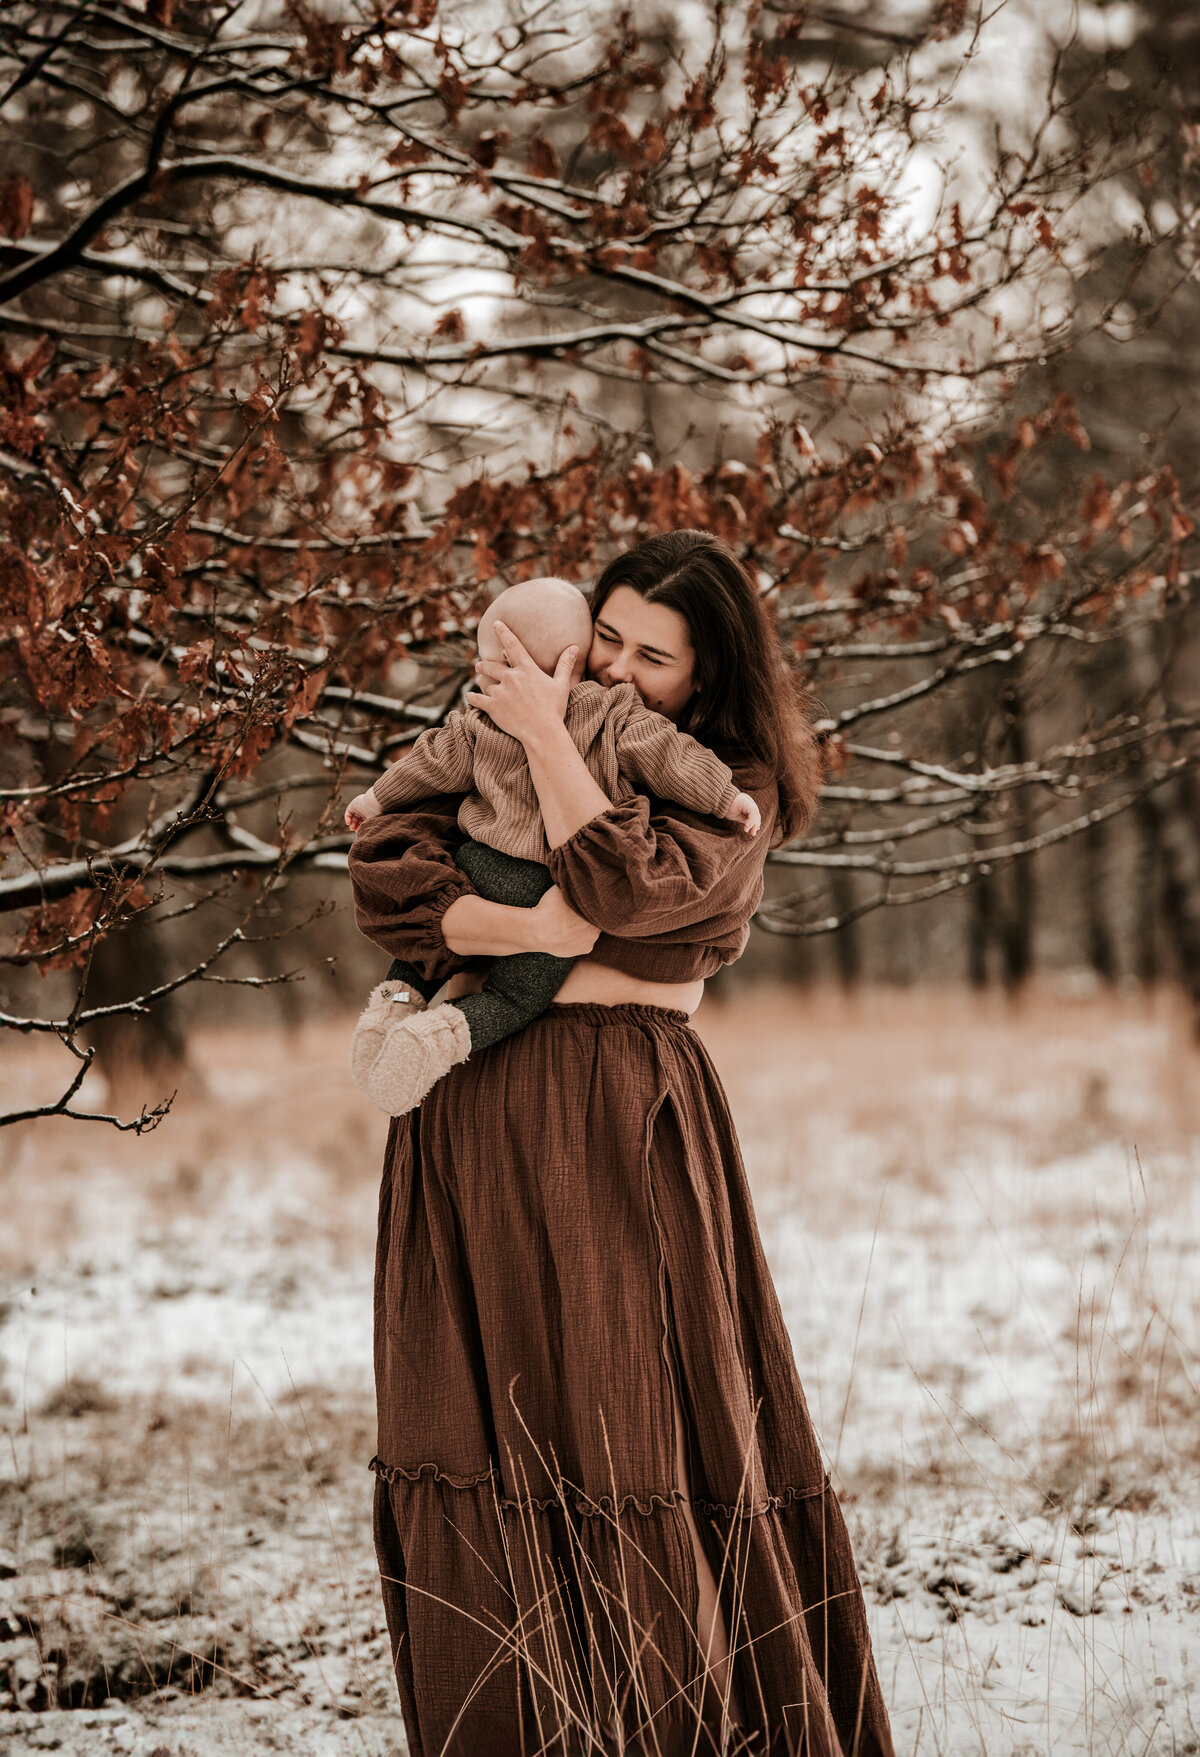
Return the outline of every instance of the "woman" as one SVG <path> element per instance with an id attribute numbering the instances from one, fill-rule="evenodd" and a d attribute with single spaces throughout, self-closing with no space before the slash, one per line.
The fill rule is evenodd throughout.
<path id="1" fill-rule="evenodd" d="M 367 823 L 349 857 L 359 925 L 379 946 L 433 974 L 451 950 L 464 961 L 534 949 L 578 958 L 554 1006 L 525 1031 L 461 1065 L 390 1131 L 381 1197 L 375 1302 L 379 1431 L 374 1529 L 399 1688 L 413 1757 L 583 1748 L 563 1731 L 582 1724 L 649 1751 L 718 1750 L 731 1722 L 759 1735 L 753 1750 L 889 1757 L 892 1747 L 845 1526 L 820 1457 L 757 1230 L 737 1143 L 719 1081 L 689 1023 L 708 976 L 743 950 L 769 844 L 801 833 L 815 809 L 820 763 L 755 589 L 734 553 L 713 536 L 685 531 L 650 539 L 609 565 L 597 583 L 588 674 L 605 685 L 630 680 L 648 704 L 715 749 L 763 813 L 759 837 L 642 797 L 613 807 L 564 732 L 565 683 L 538 670 L 510 636 L 503 665 L 482 665 L 475 703 L 525 746 L 546 829 L 555 887 L 530 911 L 485 902 L 454 865 L 456 799 Z"/>

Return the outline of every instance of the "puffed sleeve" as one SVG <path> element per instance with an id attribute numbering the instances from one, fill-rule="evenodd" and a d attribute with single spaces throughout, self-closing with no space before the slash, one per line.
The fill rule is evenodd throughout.
<path id="1" fill-rule="evenodd" d="M 736 826 L 638 795 L 599 814 L 549 855 L 550 872 L 570 906 L 612 940 L 660 940 L 682 936 L 711 943 L 743 933 L 763 893 L 763 871 L 777 811 L 777 788 L 773 778 L 733 765 L 734 783 L 754 797 L 763 817 L 758 836 L 750 838 Z M 592 955 L 604 961 L 599 946 Z"/>
<path id="2" fill-rule="evenodd" d="M 465 840 L 456 820 L 462 795 L 435 795 L 408 811 L 384 813 L 366 821 L 356 836 L 347 858 L 357 924 L 361 932 L 393 957 L 403 959 L 428 980 L 443 978 L 469 963 L 449 950 L 442 939 L 441 920 L 447 909 L 460 896 L 477 894 L 464 873 L 454 864 L 454 851 Z"/>

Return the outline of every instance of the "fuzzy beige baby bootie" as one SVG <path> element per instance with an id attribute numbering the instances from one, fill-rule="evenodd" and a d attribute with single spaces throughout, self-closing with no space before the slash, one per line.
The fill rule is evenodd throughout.
<path id="1" fill-rule="evenodd" d="M 368 1095 L 368 1078 L 382 1048 L 387 1031 L 395 1024 L 426 1009 L 426 1001 L 416 990 L 401 980 L 386 980 L 373 990 L 355 1026 L 350 1047 L 350 1065 L 353 1079 L 361 1091 Z"/>
<path id="2" fill-rule="evenodd" d="M 470 1027 L 464 1013 L 448 1002 L 413 1017 L 400 1018 L 385 1029 L 380 1047 L 361 1087 L 377 1106 L 392 1116 L 403 1115 L 417 1106 L 431 1089 L 451 1068 L 466 1061 L 471 1049 Z"/>

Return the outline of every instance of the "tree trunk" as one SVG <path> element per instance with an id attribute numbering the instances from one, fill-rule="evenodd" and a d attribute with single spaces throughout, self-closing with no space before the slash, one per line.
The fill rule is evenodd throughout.
<path id="1" fill-rule="evenodd" d="M 993 882 L 990 876 L 978 876 L 970 888 L 970 915 L 968 927 L 968 975 L 971 986 L 981 991 L 987 988 L 989 981 L 988 952 L 992 936 L 994 907 Z"/>
<path id="2" fill-rule="evenodd" d="M 834 936 L 836 959 L 839 979 L 845 988 L 854 987 L 861 979 L 862 967 L 861 940 L 858 920 L 848 922 L 837 930 Z M 852 876 L 845 868 L 837 867 L 831 871 L 831 885 L 834 913 L 840 917 L 849 913 L 856 903 Z"/>
<path id="3" fill-rule="evenodd" d="M 117 1109 L 136 1112 L 145 1104 L 154 1104 L 177 1088 L 189 1071 L 185 1033 L 177 1002 L 166 996 L 145 1015 L 125 1014 L 89 1026 L 85 1037 L 97 1048 L 95 1067 L 109 1083 L 109 1102 Z M 169 979 L 171 972 L 163 950 L 163 932 L 152 922 L 133 922 L 119 933 L 102 940 L 94 953 L 85 1002 L 88 1008 L 122 1003 Z"/>
<path id="4" fill-rule="evenodd" d="M 1147 797 L 1146 814 L 1153 817 L 1160 856 L 1162 919 L 1174 954 L 1177 974 L 1193 1004 L 1195 1034 L 1200 1040 L 1200 829 L 1189 811 L 1188 791 L 1178 776 Z M 1153 909 L 1155 899 L 1147 897 L 1145 904 Z"/>
<path id="5" fill-rule="evenodd" d="M 1142 985 L 1151 986 L 1160 979 L 1161 963 L 1158 931 L 1161 883 L 1161 850 L 1159 830 L 1159 814 L 1151 799 L 1142 799 L 1136 807 L 1136 821 L 1139 829 L 1136 889 L 1138 901 L 1135 944 L 1136 974 Z"/>
<path id="6" fill-rule="evenodd" d="M 1089 825 L 1083 836 L 1083 906 L 1088 958 L 1095 973 L 1107 984 L 1113 984 L 1117 976 L 1117 955 L 1107 907 L 1108 873 L 1107 867 L 1108 837 L 1107 821 Z M 1152 907 L 1145 911 L 1153 918 Z"/>
<path id="7" fill-rule="evenodd" d="M 1019 858 L 1011 864 L 1009 884 L 1009 904 L 1001 925 L 1004 986 L 1011 991 L 1025 981 L 1032 972 L 1036 891 L 1032 858 Z M 1002 698 L 1007 721 L 1007 755 L 1012 762 L 1019 764 L 1029 761 L 1029 743 L 1027 721 L 1028 705 L 1021 691 L 1019 676 L 1012 675 Z M 1028 788 L 1018 788 L 1015 828 L 1017 836 L 1023 841 L 1033 836 L 1035 826 L 1029 806 Z"/>
<path id="8" fill-rule="evenodd" d="M 1200 1040 L 1200 819 L 1200 791 L 1194 771 L 1175 776 L 1146 796 L 1140 813 L 1157 849 L 1160 882 L 1157 893 L 1143 894 L 1143 908 L 1160 911 L 1166 940 L 1172 951 L 1177 977 L 1192 1000 L 1194 1029 Z M 1175 697 L 1173 671 L 1186 678 L 1191 677 L 1185 658 L 1196 650 L 1195 635 L 1190 637 L 1184 616 L 1170 623 L 1134 631 L 1128 642 L 1131 670 L 1141 699 L 1149 704 L 1159 689 L 1167 712 L 1179 712 L 1185 704 Z"/>

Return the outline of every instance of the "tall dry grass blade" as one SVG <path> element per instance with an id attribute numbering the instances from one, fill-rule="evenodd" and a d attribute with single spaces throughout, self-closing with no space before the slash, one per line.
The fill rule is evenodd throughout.
<path id="1" fill-rule="evenodd" d="M 729 1562 L 730 1547 L 736 1531 L 739 1559 L 741 1554 L 743 1521 L 741 1511 L 746 1495 L 746 1487 L 756 1446 L 755 1433 L 761 1408 L 761 1398 L 754 1404 L 728 1536 L 723 1542 L 720 1572 L 715 1581 L 718 1605 L 724 1602 L 722 1591 Z M 744 1614 L 744 1597 L 749 1554 L 749 1544 L 752 1534 L 748 1532 L 745 1561 L 739 1566 L 736 1560 L 732 1573 L 734 1615 L 727 1619 L 727 1638 L 729 1650 L 724 1693 L 720 1693 L 722 1739 L 729 1720 L 729 1705 L 732 1697 L 735 1672 L 734 1655 L 739 1645 L 737 1637 Z M 763 1695 L 751 1638 L 746 1644 L 747 1663 L 753 1667 L 760 1703 Z M 712 1674 L 710 1665 L 711 1643 L 714 1630 L 710 1630 L 710 1638 L 704 1654 L 704 1691 L 708 1689 Z M 764 1704 L 763 1717 L 765 1725 L 766 1713 Z"/>
<path id="2" fill-rule="evenodd" d="M 550 1656 L 548 1669 L 557 1682 L 553 1700 L 563 1705 L 575 1723 L 584 1724 L 583 1711 L 586 1700 L 569 1625 L 567 1633 L 568 1652 L 564 1653 L 559 1634 L 559 1617 L 553 1614 L 547 1622 L 544 1614 L 540 1620 L 540 1633 Z M 524 1494 L 519 1498 L 518 1513 L 531 1575 L 542 1586 L 538 1601 L 542 1606 L 561 1602 L 561 1589 L 557 1580 L 551 1586 L 546 1583 L 545 1563 L 549 1558 L 543 1556 L 537 1537 L 534 1500 L 523 1464 L 518 1469 L 509 1450 L 510 1471 L 515 1481 L 519 1478 Z M 577 1717 L 570 1707 L 571 1692 L 568 1685 L 568 1653 L 574 1676 L 574 1695 L 581 1706 Z M 564 1522 L 569 1532 L 570 1526 L 564 1511 Z"/>
<path id="3" fill-rule="evenodd" d="M 513 1398 L 513 1407 L 551 1484 L 580 1591 L 592 1586 L 629 1677 L 623 1697 L 614 1678 L 606 1678 L 612 1717 L 597 1712 L 593 1671 L 584 1675 L 573 1642 L 562 1643 L 556 1609 L 564 1607 L 564 1577 L 550 1581 L 545 1567 L 554 1557 L 540 1552 L 535 1516 L 539 1506 L 524 1469 L 510 1454 L 510 1476 L 519 1491 L 513 1509 L 535 1600 L 523 1609 L 517 1594 L 508 1523 L 494 1482 L 494 1507 L 511 1581 L 506 1593 L 517 1609 L 516 1620 L 503 1630 L 408 1580 L 405 1588 L 465 1616 L 497 1641 L 497 1648 L 471 1689 L 454 1726 L 495 1668 L 514 1660 L 528 1669 L 535 1686 L 529 1692 L 542 1752 L 578 1748 L 607 1757 L 613 1752 L 661 1753 L 657 1720 L 681 1699 L 697 1718 L 692 1751 L 702 1745 L 716 1757 L 727 1757 L 746 1744 L 727 1716 L 727 1698 L 716 1736 L 703 1717 L 703 1694 L 696 1700 L 696 1685 L 711 1677 L 710 1657 L 687 1610 L 650 1556 L 622 1525 L 610 1440 L 601 1410 L 614 1514 L 597 1504 L 591 1516 L 608 1521 L 617 1541 L 618 1588 L 608 1588 L 590 1560 L 573 1517 L 573 1495 L 586 1492 L 563 1475 L 552 1449 L 548 1461 Z M 658 1614 L 644 1630 L 634 1614 L 628 1559 L 637 1555 L 680 1614 L 698 1653 L 698 1669 L 689 1683 L 680 1679 L 654 1637 Z M 745 1547 L 755 1515 L 747 1507 L 747 1481 L 754 1454 L 754 1428 L 761 1412 L 761 1401 L 756 1407 L 728 1535 L 721 1548 L 720 1583 L 730 1582 L 738 1635 L 745 1615 Z M 764 1701 L 754 1657 L 754 1644 L 803 1619 L 803 1608 L 755 1636 L 731 1640 L 731 1654 L 750 1666 Z M 645 1657 L 653 1652 L 674 1690 L 655 1711 L 645 1679 Z M 597 1628 L 588 1616 L 589 1642 Z M 566 1604 L 567 1631 L 574 1626 Z M 598 1657 L 592 1645 L 586 1657 Z"/>
<path id="4" fill-rule="evenodd" d="M 570 1492 L 571 1486 L 563 1476 L 555 1452 L 550 1448 L 550 1463 L 521 1412 L 513 1394 L 514 1378 L 509 1387 L 510 1404 L 537 1458 L 553 1487 L 554 1495 L 563 1516 L 564 1529 L 568 1536 L 568 1546 L 588 1630 L 589 1645 L 587 1649 L 588 1675 L 586 1681 L 581 1678 L 581 1695 L 594 1701 L 594 1663 L 598 1663 L 598 1652 L 591 1645 L 594 1628 L 587 1607 L 587 1593 L 579 1564 L 584 1563 L 594 1576 L 593 1587 L 603 1603 L 603 1585 L 580 1541 L 574 1527 Z M 623 1723 L 617 1693 L 615 1669 L 613 1676 L 604 1678 L 609 1697 L 617 1708 L 616 1724 L 618 1734 Z"/>
<path id="5" fill-rule="evenodd" d="M 631 1682 L 623 1698 L 618 1691 L 615 1677 L 605 1680 L 614 1711 L 613 1733 L 620 1741 L 623 1737 L 625 1706 L 628 1700 L 628 1689 L 636 1687 L 639 1678 L 638 1643 L 631 1640 L 627 1646 L 621 1637 L 621 1633 L 608 1608 L 607 1599 L 610 1595 L 578 1538 L 571 1515 L 571 1493 L 574 1487 L 563 1477 L 552 1448 L 553 1468 L 549 1465 L 539 1444 L 529 1428 L 513 1397 L 510 1384 L 510 1400 L 519 1421 L 538 1459 L 554 1486 L 555 1494 L 562 1509 L 571 1553 L 587 1566 L 593 1577 L 592 1584 L 607 1618 L 613 1638 L 624 1657 Z M 597 1504 L 596 1513 L 607 1518 L 611 1517 Z M 628 1591 L 626 1582 L 622 1597 L 627 1609 Z M 614 1509 L 618 1509 L 618 1500 L 614 1486 Z M 588 1621 L 589 1631 L 593 1628 L 589 1615 Z M 586 1493 L 580 1485 L 579 1494 Z"/>
<path id="6" fill-rule="evenodd" d="M 620 1522 L 620 1501 L 606 1420 L 602 1409 L 600 1417 L 614 1510 L 614 1525 L 622 1591 L 621 1602 L 626 1624 L 630 1659 L 631 1687 L 635 1692 L 635 1699 L 644 1706 L 646 1716 L 652 1718 L 649 1697 L 645 1687 L 641 1658 L 642 1647 L 634 1638 L 634 1620 L 629 1599 L 628 1577 L 625 1553 L 625 1535 Z M 655 1742 L 655 1751 L 658 1751 L 657 1729 L 650 1725 Z"/>
<path id="7" fill-rule="evenodd" d="M 318 1479 L 317 1488 L 329 1535 L 337 1573 L 338 1585 L 350 1643 L 354 1671 L 360 1692 L 365 1698 L 366 1682 L 350 1606 L 350 1599 L 342 1553 L 333 1522 L 329 1501 L 323 1486 Z M 310 1457 L 315 1463 L 317 1452 L 307 1414 L 285 1353 L 280 1349 L 295 1403 L 300 1412 L 309 1448 Z"/>
<path id="8" fill-rule="evenodd" d="M 468 1708 L 492 1677 L 504 1665 L 521 1663 L 519 1641 L 515 1631 L 519 1629 L 521 1618 L 519 1614 L 514 1625 L 502 1625 L 502 1636 L 506 1638 L 497 1649 L 491 1661 L 487 1662 L 469 1688 L 452 1725 L 448 1738 L 452 1738 Z M 509 1584 L 505 1583 L 459 1526 L 450 1520 L 451 1527 L 501 1590 L 519 1611 L 511 1580 L 511 1560 L 507 1546 L 507 1537 L 497 1482 L 494 1475 L 492 1481 L 493 1506 L 502 1545 L 509 1567 Z M 519 1711 L 523 1716 L 523 1703 L 518 1690 Z"/>
<path id="9" fill-rule="evenodd" d="M 415 1585 L 410 1579 L 402 1579 L 381 1573 L 380 1578 L 383 1583 L 401 1586 L 406 1593 L 411 1592 L 456 1613 L 492 1637 L 497 1633 L 493 1625 L 441 1595 Z M 506 1647 L 511 1658 L 530 1666 L 548 1687 L 552 1686 L 552 1679 L 543 1671 L 539 1671 L 536 1661 L 527 1646 L 523 1645 L 515 1626 L 500 1632 L 499 1639 Z M 503 1663 L 497 1654 L 488 1664 L 487 1669 Z M 453 1734 L 452 1730 L 437 1757 L 444 1757 L 446 1746 Z M 461 1707 L 454 1724 L 456 1728 L 464 1711 Z M 586 1723 L 581 1723 L 585 1733 L 589 1731 Z M 543 1748 L 548 1750 L 552 1748 L 543 1741 Z"/>
<path id="10" fill-rule="evenodd" d="M 630 1683 L 622 1699 L 610 1682 L 611 1698 L 617 1710 L 617 1719 L 611 1730 L 619 1742 L 624 1736 L 624 1720 L 631 1692 L 636 1691 L 638 1700 L 644 1702 L 647 1694 L 642 1676 L 641 1655 L 652 1650 L 675 1689 L 653 1715 L 660 1715 L 682 1698 L 702 1724 L 702 1710 L 694 1701 L 688 1685 L 678 1677 L 667 1656 L 653 1639 L 653 1628 L 642 1631 L 632 1613 L 627 1572 L 623 1572 L 620 1592 L 610 1592 L 584 1551 L 569 1515 L 564 1522 L 572 1554 L 587 1571 L 620 1653 L 630 1673 Z M 624 1569 L 624 1549 L 637 1555 L 674 1605 L 700 1654 L 698 1631 L 670 1582 L 665 1579 L 653 1560 L 620 1524 L 618 1512 L 610 1513 L 596 1502 L 593 1511 L 581 1516 L 603 1518 L 617 1533 Z M 564 1515 L 570 1514 L 573 1493 L 586 1493 L 563 1477 L 555 1457 L 551 1466 L 513 1398 L 512 1405 L 534 1451 L 552 1483 Z M 657 1741 L 657 1729 L 643 1716 L 630 1736 L 643 1741 L 647 1732 Z M 621 1504 L 615 1483 L 615 1471 L 608 1446 L 610 1480 L 615 1510 Z M 595 1727 L 597 1738 L 604 1735 L 600 1726 Z M 711 1728 L 703 1728 L 711 1741 Z"/>
<path id="11" fill-rule="evenodd" d="M 841 1450 L 852 1393 L 862 1327 L 870 1281 L 871 1272 L 888 1186 L 885 1182 L 879 1201 L 874 1224 L 857 1317 L 848 1379 L 839 1422 L 831 1473 L 836 1476 L 840 1462 Z"/>

